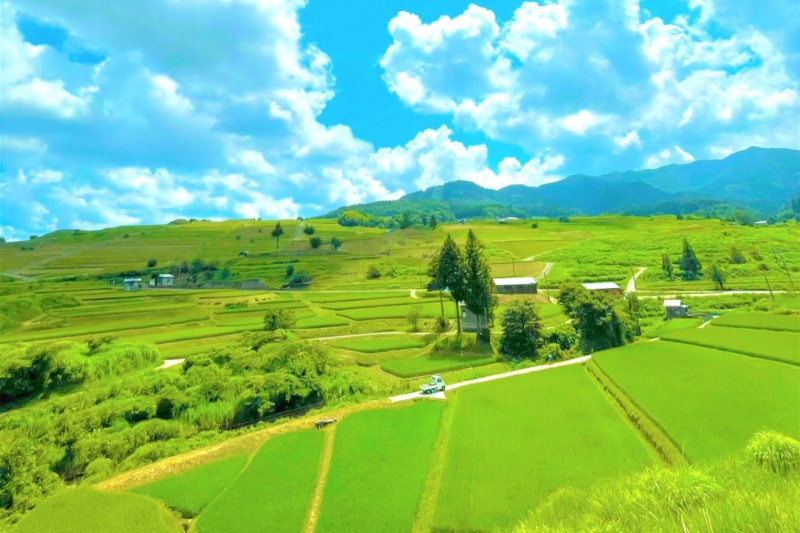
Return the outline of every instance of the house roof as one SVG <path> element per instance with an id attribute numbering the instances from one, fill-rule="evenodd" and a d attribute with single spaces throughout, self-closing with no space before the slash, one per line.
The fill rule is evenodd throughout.
<path id="1" fill-rule="evenodd" d="M 126 278 L 125 280 L 124 278 L 124 283 L 142 282 L 141 278 Z"/>
<path id="2" fill-rule="evenodd" d="M 536 285 L 536 280 L 532 277 L 517 277 L 515 278 L 494 278 L 494 282 L 496 286 L 507 286 L 530 285 Z"/>
<path id="3" fill-rule="evenodd" d="M 671 307 L 681 307 L 681 300 L 665 300 L 663 304 L 663 306 L 668 308 Z"/>
<path id="4" fill-rule="evenodd" d="M 170 274 L 159 274 L 158 278 L 174 278 L 174 276 Z"/>
<path id="5" fill-rule="evenodd" d="M 584 283 L 583 287 L 588 290 L 620 290 L 620 286 L 615 283 L 611 282 L 598 282 L 594 283 Z"/>

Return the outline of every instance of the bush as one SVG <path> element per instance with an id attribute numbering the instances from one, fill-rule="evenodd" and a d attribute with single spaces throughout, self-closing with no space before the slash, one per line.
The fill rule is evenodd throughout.
<path id="1" fill-rule="evenodd" d="M 443 316 L 437 316 L 435 320 L 435 327 L 437 332 L 442 333 L 448 331 L 450 327 L 450 323 L 448 319 Z"/>
<path id="2" fill-rule="evenodd" d="M 756 434 L 749 442 L 747 449 L 757 464 L 767 471 L 784 475 L 800 472 L 800 443 L 796 440 L 773 431 L 765 431 Z"/>
<path id="3" fill-rule="evenodd" d="M 571 220 L 567 217 L 559 217 L 558 221 L 562 223 L 569 223 L 570 221 Z"/>
<path id="4" fill-rule="evenodd" d="M 278 309 L 271 310 L 264 316 L 264 329 L 267 331 L 275 331 L 279 329 L 288 329 L 295 325 L 296 321 L 296 317 L 294 313 L 291 309 L 280 308 Z"/>
<path id="5" fill-rule="evenodd" d="M 286 268 L 286 275 L 287 277 L 291 277 L 294 273 L 295 269 L 293 265 L 288 265 Z"/>
<path id="6" fill-rule="evenodd" d="M 419 320 L 421 317 L 423 309 L 422 305 L 417 304 L 410 307 L 406 318 L 407 323 L 411 326 L 413 332 L 419 331 Z"/>
<path id="7" fill-rule="evenodd" d="M 148 259 L 147 266 L 150 268 L 152 268 L 156 266 L 157 264 L 157 259 L 150 259 L 149 261 Z"/>
<path id="8" fill-rule="evenodd" d="M 302 284 L 309 283 L 312 279 L 311 275 L 301 271 L 294 274 L 291 279 L 291 283 L 298 284 Z"/>
<path id="9" fill-rule="evenodd" d="M 531 228 L 533 229 L 537 229 L 539 226 L 538 222 L 535 222 L 531 224 Z"/>
<path id="10" fill-rule="evenodd" d="M 323 242 L 321 238 L 317 236 L 310 238 L 310 245 L 312 249 L 317 249 L 321 246 Z"/>
<path id="11" fill-rule="evenodd" d="M 367 279 L 376 279 L 381 277 L 381 272 L 378 266 L 373 264 L 368 267 L 366 274 Z"/>

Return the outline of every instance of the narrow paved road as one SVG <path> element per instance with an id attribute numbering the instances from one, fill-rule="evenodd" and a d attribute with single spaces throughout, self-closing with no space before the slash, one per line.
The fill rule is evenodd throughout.
<path id="1" fill-rule="evenodd" d="M 544 370 L 583 363 L 591 359 L 591 355 L 581 357 L 548 365 L 541 365 L 519 370 L 484 377 L 457 383 L 447 385 L 445 389 L 451 390 L 466 386 L 487 382 Z M 426 398 L 430 397 L 441 398 L 445 395 L 424 395 L 420 392 L 416 392 L 390 397 L 389 400 L 392 403 L 420 398 Z"/>
<path id="2" fill-rule="evenodd" d="M 637 291 L 636 283 L 636 279 L 645 271 L 647 267 L 640 267 L 638 270 L 629 281 L 627 286 L 626 291 L 630 293 Z"/>
<path id="3" fill-rule="evenodd" d="M 540 279 L 544 278 L 547 274 L 549 274 L 552 269 L 554 265 L 554 263 L 546 263 L 546 264 L 539 278 Z"/>

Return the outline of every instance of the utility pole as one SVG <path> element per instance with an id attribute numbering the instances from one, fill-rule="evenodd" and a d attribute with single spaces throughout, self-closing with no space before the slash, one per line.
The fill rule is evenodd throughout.
<path id="1" fill-rule="evenodd" d="M 421 258 L 422 257 L 418 258 L 418 269 L 419 283 L 419 287 L 423 289 L 422 282 L 421 261 Z"/>
<path id="2" fill-rule="evenodd" d="M 515 265 L 513 257 L 511 258 L 512 268 L 513 276 L 516 277 L 515 269 Z"/>
<path id="3" fill-rule="evenodd" d="M 546 273 L 547 272 L 543 271 L 543 277 L 545 284 L 546 296 L 547 294 L 548 302 L 549 302 L 551 298 L 550 299 L 549 290 L 549 286 L 546 279 Z M 545 269 L 546 271 L 546 266 Z"/>
<path id="4" fill-rule="evenodd" d="M 794 288 L 793 280 L 792 280 L 789 269 L 787 267 L 781 251 L 776 252 L 776 251 L 773 245 L 772 248 L 773 254 L 777 263 L 779 267 L 782 267 L 788 278 L 792 287 Z"/>
<path id="5" fill-rule="evenodd" d="M 765 281 L 766 283 L 772 299 L 773 299 L 774 302 L 774 295 L 772 291 L 771 287 L 767 278 L 766 274 L 764 274 Z"/>

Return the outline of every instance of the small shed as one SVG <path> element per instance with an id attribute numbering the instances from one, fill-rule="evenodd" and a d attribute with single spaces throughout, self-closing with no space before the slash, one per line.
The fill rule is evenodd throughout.
<path id="1" fill-rule="evenodd" d="M 136 291 L 141 290 L 142 282 L 141 278 L 126 278 L 123 282 L 125 291 Z"/>
<path id="2" fill-rule="evenodd" d="M 497 293 L 502 294 L 537 294 L 537 281 L 532 277 L 516 277 L 514 278 L 494 278 L 494 283 L 497 289 Z"/>
<path id="3" fill-rule="evenodd" d="M 157 285 L 160 287 L 172 287 L 174 284 L 174 276 L 170 274 L 158 274 L 158 280 Z"/>
<path id="4" fill-rule="evenodd" d="M 681 303 L 681 300 L 665 300 L 663 305 L 666 310 L 668 319 L 675 318 L 684 318 L 688 316 L 688 306 Z"/>
<path id="5" fill-rule="evenodd" d="M 469 310 L 464 302 L 459 302 L 458 304 L 461 316 L 461 321 L 462 331 L 467 332 L 477 332 L 479 325 L 479 316 Z"/>
<path id="6" fill-rule="evenodd" d="M 615 296 L 621 296 L 622 292 L 621 288 L 616 283 L 610 282 L 598 282 L 594 283 L 584 283 L 583 286 L 586 290 L 593 291 L 603 292 L 611 294 Z"/>

